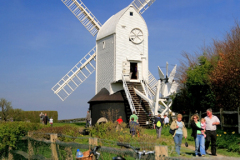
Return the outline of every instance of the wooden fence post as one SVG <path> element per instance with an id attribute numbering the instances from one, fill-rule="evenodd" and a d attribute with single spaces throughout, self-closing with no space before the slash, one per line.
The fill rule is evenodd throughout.
<path id="1" fill-rule="evenodd" d="M 221 130 L 223 130 L 224 120 L 223 112 L 223 108 L 220 108 L 220 119 L 221 123 L 220 121 L 221 125 Z"/>
<path id="2" fill-rule="evenodd" d="M 155 160 L 164 160 L 166 156 L 167 158 L 168 156 L 168 147 L 166 146 L 155 146 Z"/>
<path id="3" fill-rule="evenodd" d="M 56 143 L 55 143 L 58 137 L 57 138 L 57 134 L 50 134 L 51 147 L 52 153 L 52 159 L 54 160 L 58 160 L 57 148 Z"/>
<path id="4" fill-rule="evenodd" d="M 30 137 L 32 137 L 33 133 L 32 132 L 28 132 L 28 160 L 31 160 L 33 155 L 34 155 L 34 153 L 31 141 L 30 142 Z"/>
<path id="5" fill-rule="evenodd" d="M 239 106 L 238 109 L 238 132 L 240 135 L 240 117 Z"/>
<path id="6" fill-rule="evenodd" d="M 98 145 L 98 138 L 89 138 L 89 145 L 96 146 Z"/>
<path id="7" fill-rule="evenodd" d="M 191 111 L 189 111 L 189 117 L 188 124 L 188 128 L 190 128 L 191 116 L 192 112 L 191 114 Z"/>
<path id="8" fill-rule="evenodd" d="M 12 147 L 9 147 L 8 154 L 8 160 L 14 160 L 12 153 L 11 154 Z"/>

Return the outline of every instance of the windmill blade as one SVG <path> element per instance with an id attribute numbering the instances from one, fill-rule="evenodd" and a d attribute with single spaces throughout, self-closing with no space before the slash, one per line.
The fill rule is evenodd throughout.
<path id="1" fill-rule="evenodd" d="M 131 3 L 139 13 L 142 14 L 156 1 L 154 0 L 135 0 Z"/>
<path id="2" fill-rule="evenodd" d="M 174 82 L 171 84 L 170 93 L 171 94 L 178 91 L 179 84 L 176 82 Z"/>
<path id="3" fill-rule="evenodd" d="M 57 94 L 62 101 L 63 101 L 81 84 L 95 71 L 96 65 L 95 63 L 96 59 L 96 47 L 94 47 L 91 51 L 86 54 L 73 68 L 51 89 L 53 90 L 55 94 Z"/>
<path id="4" fill-rule="evenodd" d="M 166 62 L 166 75 L 168 78 L 168 62 Z"/>
<path id="5" fill-rule="evenodd" d="M 164 75 L 162 71 L 158 65 L 158 71 L 160 79 L 164 79 Z"/>
<path id="6" fill-rule="evenodd" d="M 176 64 L 170 74 L 168 82 L 171 83 L 172 83 L 173 80 L 175 76 L 176 72 L 177 65 Z"/>
<path id="7" fill-rule="evenodd" d="M 61 0 L 69 9 L 83 25 L 94 37 L 97 34 L 102 25 L 101 24 L 97 19 L 91 12 L 84 4 L 81 0 Z"/>

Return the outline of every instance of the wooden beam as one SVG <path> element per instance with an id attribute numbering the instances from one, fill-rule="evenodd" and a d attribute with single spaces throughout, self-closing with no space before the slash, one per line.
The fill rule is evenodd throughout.
<path id="1" fill-rule="evenodd" d="M 57 148 L 56 143 L 55 143 L 58 137 L 57 138 L 57 134 L 50 134 L 51 147 L 52 153 L 52 159 L 54 160 L 58 160 Z"/>

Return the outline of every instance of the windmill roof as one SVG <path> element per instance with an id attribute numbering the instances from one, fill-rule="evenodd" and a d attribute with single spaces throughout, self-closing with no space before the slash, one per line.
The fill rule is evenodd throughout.
<path id="1" fill-rule="evenodd" d="M 128 9 L 128 8 L 132 6 L 130 4 L 129 6 L 125 8 L 109 18 L 103 25 L 99 31 L 97 35 L 96 41 L 97 40 L 99 40 L 103 38 L 116 32 L 116 27 L 119 21 L 119 20 L 122 16 Z"/>
<path id="2" fill-rule="evenodd" d="M 104 88 L 100 90 L 101 91 L 97 93 L 88 103 L 94 102 L 105 101 L 120 101 L 118 102 L 124 101 L 123 97 L 122 96 L 121 91 L 119 91 L 111 95 L 110 95 L 108 90 L 105 88 Z"/>

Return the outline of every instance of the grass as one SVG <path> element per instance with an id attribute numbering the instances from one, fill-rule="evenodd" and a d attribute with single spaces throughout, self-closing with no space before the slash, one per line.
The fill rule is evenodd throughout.
<path id="1" fill-rule="evenodd" d="M 172 135 L 169 134 L 169 126 L 164 126 L 162 130 L 162 134 L 160 139 L 157 139 L 153 142 L 155 143 L 165 145 L 167 145 L 169 149 L 169 156 L 172 157 L 178 157 L 178 156 L 175 151 L 174 147 L 174 143 Z M 191 129 L 187 129 L 188 134 L 187 141 L 189 145 L 189 148 L 183 147 L 181 147 L 181 152 L 184 154 L 180 155 L 187 158 L 193 158 L 191 157 L 195 156 L 194 149 L 195 143 L 193 137 L 191 137 L 192 130 Z M 240 157 L 239 153 L 235 152 L 229 152 L 225 149 L 217 149 L 217 154 L 225 156 L 238 157 Z M 54 127 L 63 126 L 69 125 L 72 126 L 83 128 L 85 127 L 85 123 L 83 122 L 81 123 L 54 123 L 53 125 Z M 150 136 L 156 136 L 156 130 L 154 129 L 144 129 L 142 133 L 142 134 L 146 134 Z M 110 158 L 116 156 L 116 155 L 104 152 L 102 152 L 102 156 L 108 158 L 106 157 Z M 86 139 L 76 139 L 75 143 L 76 142 L 81 143 L 88 143 L 88 140 Z M 183 145 L 185 141 L 183 139 L 182 143 Z M 131 159 L 129 156 L 127 159 Z M 209 155 L 205 156 L 208 157 L 209 157 Z M 49 123 L 48 126 L 50 126 Z M 104 146 L 106 145 L 105 143 Z"/>
<path id="2" fill-rule="evenodd" d="M 81 122 L 79 123 L 53 123 L 54 128 L 55 127 L 64 126 L 69 125 L 67 126 L 81 127 L 85 127 L 86 123 L 85 122 Z M 49 123 L 48 126 L 50 125 Z"/>

